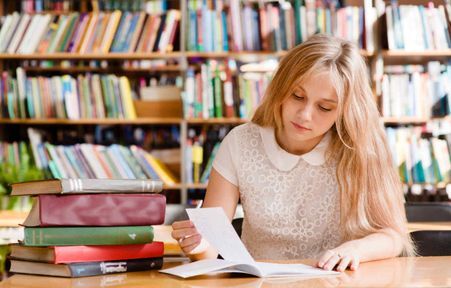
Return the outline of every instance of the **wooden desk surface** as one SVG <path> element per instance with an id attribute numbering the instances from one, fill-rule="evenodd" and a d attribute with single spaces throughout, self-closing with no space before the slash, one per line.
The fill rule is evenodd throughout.
<path id="1" fill-rule="evenodd" d="M 451 287 L 451 256 L 438 257 L 396 258 L 385 260 L 363 263 L 357 271 L 347 271 L 337 276 L 328 276 L 320 278 L 277 278 L 279 279 L 249 277 L 239 274 L 220 274 L 213 276 L 203 276 L 183 279 L 168 275 L 156 272 L 158 271 L 125 273 L 112 275 L 70 279 L 29 275 L 15 275 L 0 283 L 0 288 L 36 287 L 34 288 L 63 287 L 153 287 L 163 288 L 167 287 L 176 288 L 225 287 L 243 287 L 258 288 L 269 287 L 273 288 L 280 287 Z M 166 267 L 180 263 L 165 263 Z M 311 260 L 305 260 L 300 262 L 312 264 Z"/>

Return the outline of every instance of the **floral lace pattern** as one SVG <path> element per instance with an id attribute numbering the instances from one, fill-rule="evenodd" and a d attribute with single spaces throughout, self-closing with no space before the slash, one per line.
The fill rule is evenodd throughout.
<path id="1" fill-rule="evenodd" d="M 336 166 L 328 162 L 321 165 L 312 165 L 300 157 L 299 163 L 290 171 L 280 171 L 271 162 L 264 150 L 258 126 L 250 123 L 245 129 L 239 129 L 236 133 L 237 146 L 241 148 L 239 159 L 240 164 L 237 168 L 241 202 L 244 210 L 244 219 L 241 238 L 251 254 L 256 259 L 290 259 L 317 258 L 324 250 L 336 247 L 342 242 L 339 233 L 339 221 L 340 217 L 338 185 L 336 179 L 335 172 Z"/>

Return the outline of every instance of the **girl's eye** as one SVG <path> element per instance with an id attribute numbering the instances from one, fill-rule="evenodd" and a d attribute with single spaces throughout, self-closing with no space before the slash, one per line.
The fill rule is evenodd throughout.
<path id="1" fill-rule="evenodd" d="M 297 95 L 294 93 L 292 94 L 295 99 L 298 100 L 302 100 L 305 98 L 302 96 Z"/>
<path id="2" fill-rule="evenodd" d="M 332 110 L 332 109 L 325 108 L 321 106 L 318 107 L 323 111 L 328 112 Z"/>

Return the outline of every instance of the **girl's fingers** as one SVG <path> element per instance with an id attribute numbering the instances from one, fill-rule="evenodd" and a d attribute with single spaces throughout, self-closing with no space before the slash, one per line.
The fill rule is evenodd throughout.
<path id="1" fill-rule="evenodd" d="M 321 257 L 318 262 L 317 266 L 320 268 L 324 268 L 324 266 L 328 261 L 329 259 L 335 255 L 337 254 L 332 251 L 333 250 L 327 250 Z"/>
<path id="2" fill-rule="evenodd" d="M 184 220 L 186 221 L 178 221 L 173 223 L 172 226 L 173 230 L 175 230 L 185 228 L 190 228 L 194 227 L 194 226 L 193 222 L 189 220 Z"/>
<path id="3" fill-rule="evenodd" d="M 350 269 L 354 271 L 358 269 L 360 263 L 360 259 L 358 257 L 354 257 L 351 262 Z"/>
<path id="4" fill-rule="evenodd" d="M 339 258 L 338 254 L 334 254 L 333 256 L 329 258 L 329 259 L 325 264 L 323 267 L 324 270 L 328 270 L 329 271 L 333 269 L 337 264 L 340 260 L 340 256 Z"/>
<path id="5" fill-rule="evenodd" d="M 189 245 L 183 248 L 182 249 L 185 254 L 188 254 L 189 253 L 196 248 L 199 244 L 200 243 L 196 243 Z"/>
<path id="6" fill-rule="evenodd" d="M 201 235 L 200 234 L 196 234 L 186 238 L 182 238 L 184 239 L 178 243 L 181 245 L 179 246 L 183 248 L 196 244 L 196 247 L 199 243 L 200 244 L 201 239 Z"/>
<path id="7" fill-rule="evenodd" d="M 342 272 L 346 270 L 346 269 L 349 265 L 352 260 L 352 258 L 348 256 L 344 256 L 346 257 L 343 257 L 340 261 L 338 266 L 336 270 Z"/>
<path id="8" fill-rule="evenodd" d="M 198 234 L 198 232 L 196 228 L 184 228 L 182 229 L 174 230 L 171 232 L 171 236 L 178 241 L 179 239 L 183 237 L 187 237 L 193 235 Z"/>

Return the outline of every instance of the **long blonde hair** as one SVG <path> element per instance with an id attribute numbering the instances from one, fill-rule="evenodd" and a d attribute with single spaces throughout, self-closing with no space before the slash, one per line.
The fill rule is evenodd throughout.
<path id="1" fill-rule="evenodd" d="M 408 232 L 401 181 L 394 167 L 383 126 L 379 120 L 379 113 L 372 93 L 366 64 L 357 47 L 348 41 L 325 35 L 315 35 L 302 44 L 294 48 L 282 59 L 278 69 L 266 91 L 263 101 L 254 114 L 252 121 L 258 125 L 278 129 L 283 129 L 281 110 L 282 103 L 293 92 L 293 88 L 313 73 L 329 71 L 338 99 L 338 117 L 332 129 L 332 139 L 328 151 L 328 157 L 334 157 L 338 163 L 336 173 L 341 199 L 341 221 L 343 240 L 357 239 L 386 228 L 391 228 L 403 238 L 403 255 L 415 255 L 415 248 Z"/>

